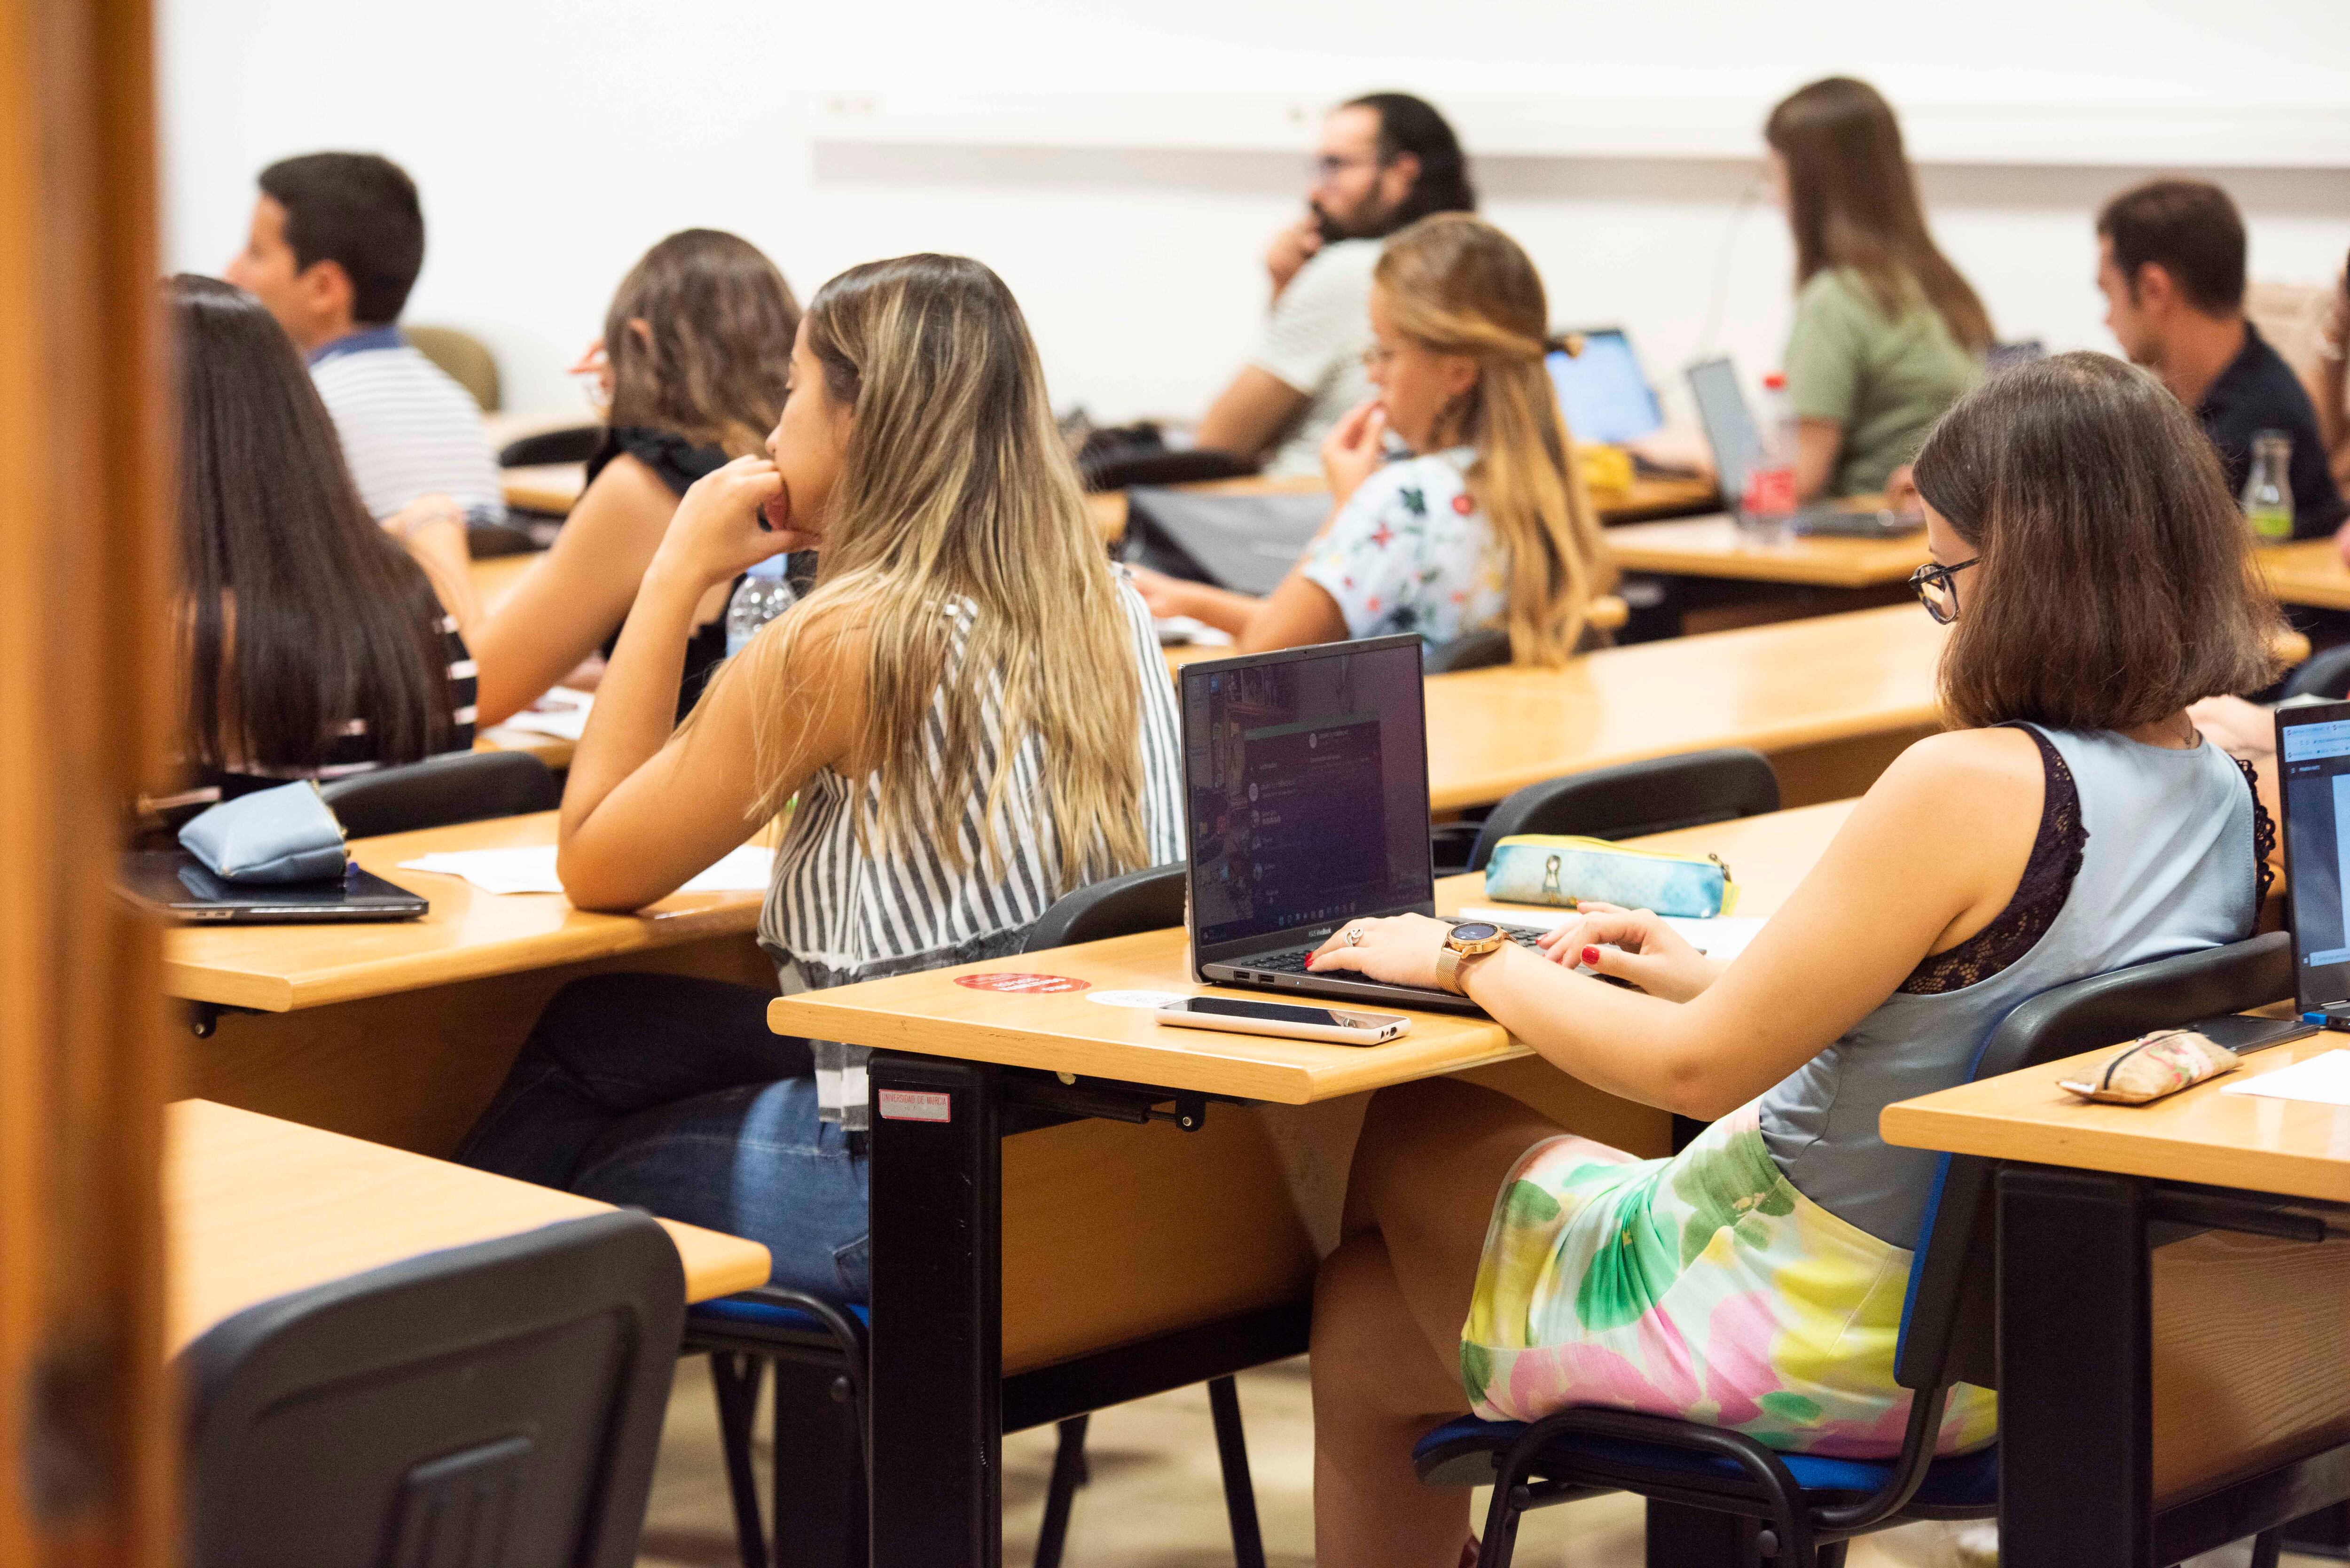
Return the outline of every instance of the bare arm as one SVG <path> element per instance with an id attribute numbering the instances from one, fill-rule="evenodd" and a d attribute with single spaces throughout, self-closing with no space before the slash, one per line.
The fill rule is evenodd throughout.
<path id="1" fill-rule="evenodd" d="M 381 523 L 383 529 L 400 542 L 426 576 L 445 612 L 454 619 L 470 649 L 474 647 L 484 618 L 471 575 L 471 558 L 464 514 L 452 499 L 442 494 L 421 497 Z"/>
<path id="2" fill-rule="evenodd" d="M 1807 504 L 1824 498 L 1832 484 L 1844 438 L 1844 427 L 1839 421 L 1807 418 L 1797 421 L 1797 448 L 1794 471 L 1797 503 Z"/>
<path id="3" fill-rule="evenodd" d="M 1251 460 L 1260 458 L 1305 407 L 1309 397 L 1257 366 L 1244 366 L 1210 407 L 1196 429 L 1195 441 L 1199 447 L 1231 452 Z"/>
<path id="4" fill-rule="evenodd" d="M 479 723 L 493 726 L 531 703 L 598 648 L 624 618 L 680 502 L 649 467 L 625 453 L 606 465 L 575 506 L 551 548 L 487 618 L 478 639 L 468 638 L 481 667 Z M 680 638 L 680 656 L 693 627 L 691 620 Z"/>
<path id="5" fill-rule="evenodd" d="M 584 909 L 632 909 L 662 897 L 743 840 L 768 784 L 791 789 L 816 768 L 841 758 L 863 711 L 858 661 L 839 638 L 802 637 L 806 663 L 792 673 L 794 688 L 836 695 L 828 701 L 774 701 L 787 674 L 773 663 L 774 637 L 764 637 L 720 679 L 684 728 L 671 729 L 687 640 L 697 604 L 712 587 L 759 560 L 805 542 L 789 534 L 763 532 L 754 510 L 778 488 L 774 467 L 761 459 L 741 459 L 698 483 L 679 508 L 678 524 L 644 575 L 572 764 L 560 817 L 558 870 L 572 902 Z M 775 745 L 777 776 L 763 777 L 755 761 L 754 722 L 783 726 Z"/>
<path id="6" fill-rule="evenodd" d="M 1782 1080 L 1879 1005 L 1925 955 L 1954 946 L 1987 925 L 2014 895 L 2036 832 L 2043 781 L 2032 739 L 2012 731 L 1973 731 L 1936 737 L 1911 748 L 1877 782 L 1814 869 L 1743 954 L 1686 1002 L 1611 987 L 1512 944 L 1467 970 L 1468 993 L 1492 1016 L 1555 1065 L 1606 1091 L 1692 1116 L 1718 1117 Z M 1365 942 L 1350 949 L 1338 938 L 1315 956 L 1315 968 L 1357 969 L 1386 980 L 1431 985 L 1441 923 L 1415 916 L 1367 923 Z"/>

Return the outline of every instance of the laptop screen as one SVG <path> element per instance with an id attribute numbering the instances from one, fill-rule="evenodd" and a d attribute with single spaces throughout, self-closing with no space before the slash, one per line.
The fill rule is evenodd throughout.
<path id="1" fill-rule="evenodd" d="M 1714 456 L 1720 493 L 1733 504 L 1745 493 L 1745 479 L 1761 449 L 1760 434 L 1743 394 L 1732 360 L 1725 357 L 1693 364 L 1687 371 L 1687 378 L 1703 431 Z"/>
<path id="2" fill-rule="evenodd" d="M 2279 711 L 2279 758 L 2296 967 L 2296 991 L 2304 1008 L 2350 1000 L 2350 910 L 2344 895 L 2350 887 L 2350 703 L 2323 703 Z"/>
<path id="3" fill-rule="evenodd" d="M 1602 328 L 1568 335 L 1580 340 L 1581 352 L 1572 355 L 1555 348 L 1545 358 L 1568 429 L 1579 442 L 1622 443 L 1656 431 L 1662 424 L 1661 411 L 1626 334 L 1621 329 Z"/>
<path id="4" fill-rule="evenodd" d="M 1419 639 L 1404 636 L 1194 665 L 1183 670 L 1182 714 L 1193 936 L 1198 951 L 1337 924 L 1357 916 L 1432 909 L 1433 887 Z"/>

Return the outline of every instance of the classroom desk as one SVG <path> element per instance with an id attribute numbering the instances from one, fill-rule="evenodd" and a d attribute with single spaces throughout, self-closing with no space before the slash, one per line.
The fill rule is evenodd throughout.
<path id="1" fill-rule="evenodd" d="M 2261 1491 L 2297 1503 L 2285 1517 L 2320 1508 L 2350 1479 L 2350 1109 L 2222 1094 L 2230 1075 L 2145 1107 L 2084 1105 L 2054 1086 L 2108 1056 L 2113 1047 L 1894 1105 L 1880 1118 L 1887 1142 L 2002 1161 L 1997 1185 L 2002 1376 L 2002 1562 L 2012 1568 L 2150 1568 L 2199 1549 L 2189 1532 L 2241 1524 L 2235 1509 L 2262 1507 Z M 2329 1033 L 2247 1055 L 2241 1073 L 2261 1075 L 2341 1044 Z M 2252 1214 L 2254 1224 L 2325 1225 L 2323 1241 L 2228 1229 L 2214 1202 Z M 2245 1475 L 2307 1456 L 2293 1480 L 2237 1490 Z"/>
<path id="2" fill-rule="evenodd" d="M 1648 519 L 1679 516 L 1719 504 L 1718 491 L 1711 479 L 1637 477 L 1628 492 L 1594 493 L 1595 505 L 1603 524 L 1625 524 Z M 1315 493 L 1326 490 L 1326 483 L 1320 475 L 1282 476 L 1253 475 L 1226 480 L 1201 482 L 1170 487 L 1190 493 L 1214 494 Z M 1091 493 L 1085 499 L 1097 533 L 1107 543 L 1124 537 L 1128 499 L 1125 491 Z"/>
<path id="3" fill-rule="evenodd" d="M 567 515 L 586 488 L 586 464 L 574 462 L 508 468 L 501 471 L 505 502 L 512 508 L 558 516 Z"/>
<path id="4" fill-rule="evenodd" d="M 873 1561 L 1000 1564 L 1000 1434 L 1302 1349 L 1311 1260 L 1267 1210 L 1269 1179 L 1243 1165 L 1274 1114 L 1222 1098 L 1336 1108 L 1381 1085 L 1462 1070 L 1586 1133 L 1642 1153 L 1665 1151 L 1663 1114 L 1612 1098 L 1539 1063 L 1492 1021 L 1419 1012 L 1404 1038 L 1369 1050 L 1158 1026 L 1142 1011 L 1096 1004 L 1091 996 L 1130 988 L 1192 993 L 1181 930 L 1167 930 L 779 999 L 769 1010 L 775 1030 L 879 1047 L 870 1064 L 877 1116 L 871 1147 L 873 1346 L 869 1421 Z M 1721 853 L 1743 884 L 1741 912 L 1768 915 L 1801 878 L 1851 808 L 1844 802 L 1641 839 L 1644 846 Z M 1301 1202 L 1315 1176 L 1334 1198 L 1347 1162 L 1353 1123 L 1336 1144 L 1289 1143 L 1280 1174 Z M 970 989 L 956 978 L 993 971 L 1066 976 L 1089 983 L 1085 993 L 1030 994 Z M 1440 882 L 1440 909 L 1482 900 L 1481 877 Z M 1085 1149 L 1087 1163 L 1055 1162 L 1053 1139 Z M 1172 1100 L 1172 1118 L 1139 1125 L 1146 1106 Z"/>
<path id="5" fill-rule="evenodd" d="M 775 969 L 752 941 L 763 897 L 755 893 L 676 894 L 633 916 L 580 912 L 559 895 L 485 895 L 456 877 L 400 870 L 397 863 L 429 852 L 552 843 L 556 815 L 551 812 L 352 841 L 351 856 L 363 867 L 428 898 L 432 908 L 421 920 L 348 926 L 177 927 L 165 933 L 163 968 L 166 993 L 196 1004 L 200 1033 L 184 1054 L 184 1093 L 424 1153 L 446 1154 L 484 1106 L 547 998 L 567 981 L 600 970 L 638 969 L 711 976 L 775 989 Z"/>
<path id="6" fill-rule="evenodd" d="M 195 1098 L 166 1107 L 162 1199 L 167 1262 L 166 1353 L 174 1355 L 222 1320 L 261 1302 L 426 1252 L 509 1235 L 554 1222 L 609 1210 L 604 1203 Z M 767 1249 L 754 1241 L 669 1220 L 660 1220 L 680 1251 L 688 1302 L 700 1302 L 765 1283 L 771 1270 Z"/>
<path id="7" fill-rule="evenodd" d="M 1762 544 L 1742 530 L 1726 513 L 1707 516 L 1635 524 L 1609 528 L 1606 541 L 1618 566 L 1627 571 L 1854 589 L 1903 583 L 1929 558 L 1923 532 L 1896 539 L 1877 540 L 1787 535 Z"/>
<path id="8" fill-rule="evenodd" d="M 2337 546 L 2332 539 L 2314 539 L 2257 549 L 2252 553 L 2274 595 L 2282 603 L 2336 610 L 2350 610 L 2350 566 L 2345 566 Z"/>

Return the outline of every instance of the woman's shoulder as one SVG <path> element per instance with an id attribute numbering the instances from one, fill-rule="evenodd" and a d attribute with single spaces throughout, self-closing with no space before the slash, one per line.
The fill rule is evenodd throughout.
<path id="1" fill-rule="evenodd" d="M 1468 494 L 1462 456 L 1474 457 L 1465 449 L 1412 455 L 1391 462 L 1367 476 L 1347 502 L 1347 512 L 1359 519 L 1416 520 L 1446 509 L 1457 510 L 1456 498 Z"/>
<path id="2" fill-rule="evenodd" d="M 650 426 L 630 425 L 609 428 L 588 466 L 588 478 L 592 484 L 621 457 L 631 459 L 675 496 L 681 496 L 691 484 L 729 461 L 723 448 L 696 441 L 682 433 Z"/>
<path id="3" fill-rule="evenodd" d="M 2043 743 L 2032 730 L 2020 724 L 1943 732 L 1915 742 L 1898 755 L 1867 793 L 1894 804 L 1907 804 L 1931 810 L 1953 802 L 1970 799 L 1994 803 L 2008 791 L 2036 799 L 2045 774 Z"/>

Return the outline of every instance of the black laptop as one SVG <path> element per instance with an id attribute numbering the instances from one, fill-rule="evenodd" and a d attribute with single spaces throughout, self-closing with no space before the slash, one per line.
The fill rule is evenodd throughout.
<path id="1" fill-rule="evenodd" d="M 1435 911 L 1420 639 L 1399 636 L 1191 664 L 1180 671 L 1189 888 L 1187 915 L 1195 977 L 1202 981 L 1420 1009 L 1478 1013 L 1476 1004 L 1448 992 L 1307 971 L 1304 960 L 1350 919 Z M 1511 929 L 1518 940 L 1532 943 L 1536 931 Z"/>
<path id="2" fill-rule="evenodd" d="M 117 890 L 139 906 L 180 921 L 232 924 L 381 922 L 420 919 L 429 910 L 429 901 L 352 865 L 342 878 L 276 884 L 230 883 L 217 877 L 186 850 L 131 851 L 120 857 Z"/>
<path id="3" fill-rule="evenodd" d="M 2283 843 L 2293 944 L 2297 1011 L 2305 1023 L 2350 1029 L 2350 909 L 2344 901 L 2350 884 L 2345 857 L 2350 857 L 2350 702 L 2318 702 L 2280 707 L 2275 713 Z"/>

